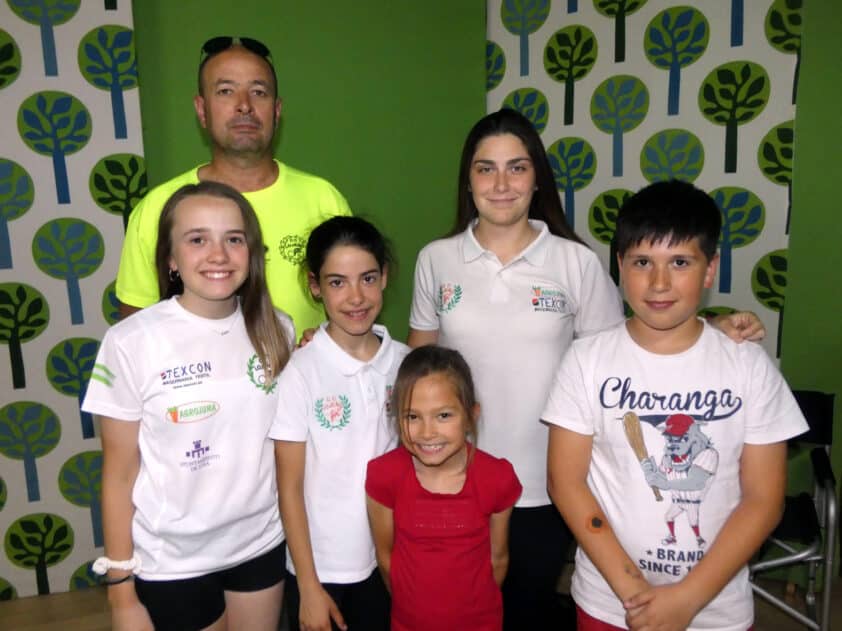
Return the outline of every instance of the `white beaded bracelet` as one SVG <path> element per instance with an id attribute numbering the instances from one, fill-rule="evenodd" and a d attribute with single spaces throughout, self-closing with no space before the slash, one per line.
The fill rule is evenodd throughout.
<path id="1" fill-rule="evenodd" d="M 92 564 L 92 569 L 96 574 L 105 575 L 109 569 L 129 570 L 136 575 L 140 573 L 141 567 L 141 560 L 135 551 L 130 560 L 120 561 L 116 561 L 104 556 L 96 559 Z"/>

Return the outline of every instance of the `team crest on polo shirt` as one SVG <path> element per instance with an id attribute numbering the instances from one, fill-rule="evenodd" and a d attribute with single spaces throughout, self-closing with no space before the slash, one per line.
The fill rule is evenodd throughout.
<path id="1" fill-rule="evenodd" d="M 253 354 L 249 359 L 247 363 L 247 374 L 250 380 L 253 385 L 267 394 L 271 394 L 277 386 L 277 380 L 266 374 L 260 361 L 257 354 Z"/>
<path id="2" fill-rule="evenodd" d="M 343 395 L 332 395 L 317 399 L 315 403 L 315 409 L 316 419 L 322 427 L 329 430 L 340 429 L 344 428 L 350 422 L 351 412 L 351 404 L 347 397 Z"/>
<path id="3" fill-rule="evenodd" d="M 452 283 L 441 283 L 439 291 L 437 310 L 440 314 L 446 313 L 454 309 L 461 300 L 462 296 L 462 290 L 461 285 Z"/>
<path id="4" fill-rule="evenodd" d="M 531 299 L 531 303 L 535 312 L 549 312 L 565 314 L 570 312 L 569 303 L 567 297 L 564 292 L 558 289 L 538 286 L 532 286 Z"/>
<path id="5" fill-rule="evenodd" d="M 279 243 L 279 251 L 282 258 L 287 261 L 295 265 L 299 264 L 304 260 L 306 245 L 306 241 L 302 236 L 293 234 L 284 236 Z"/>

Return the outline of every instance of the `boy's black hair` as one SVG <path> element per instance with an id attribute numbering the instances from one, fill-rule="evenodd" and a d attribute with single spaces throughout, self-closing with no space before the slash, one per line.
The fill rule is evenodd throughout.
<path id="1" fill-rule="evenodd" d="M 701 250 L 709 262 L 716 253 L 722 222 L 721 211 L 713 199 L 705 192 L 689 183 L 676 180 L 668 180 L 648 185 L 629 198 L 618 213 L 614 237 L 616 251 L 621 258 L 628 250 L 644 241 L 655 243 L 666 241 L 671 246 L 686 242 L 697 236 Z"/>

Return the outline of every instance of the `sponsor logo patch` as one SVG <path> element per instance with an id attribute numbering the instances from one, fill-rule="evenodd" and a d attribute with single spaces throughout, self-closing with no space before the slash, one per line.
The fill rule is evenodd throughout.
<path id="1" fill-rule="evenodd" d="M 186 403 L 176 406 L 168 407 L 165 416 L 168 421 L 179 424 L 191 423 L 205 420 L 216 414 L 220 408 L 219 402 L 211 401 L 197 401 L 195 402 Z"/>

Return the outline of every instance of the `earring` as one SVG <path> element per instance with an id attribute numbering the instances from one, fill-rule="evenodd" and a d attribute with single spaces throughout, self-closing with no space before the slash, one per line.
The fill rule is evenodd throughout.
<path id="1" fill-rule="evenodd" d="M 177 281 L 180 277 L 178 270 L 174 269 L 170 269 L 168 274 L 169 282 L 173 282 Z"/>

